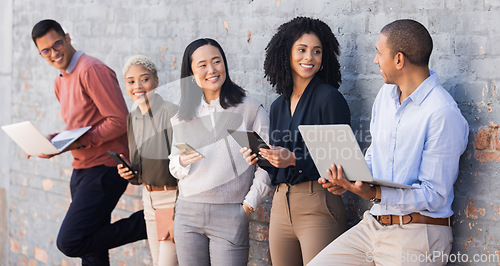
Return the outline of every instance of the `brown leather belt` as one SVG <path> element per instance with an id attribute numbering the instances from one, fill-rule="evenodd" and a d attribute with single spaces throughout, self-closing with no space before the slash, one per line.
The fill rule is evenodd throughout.
<path id="1" fill-rule="evenodd" d="M 146 189 L 146 190 L 150 192 L 155 191 L 159 191 L 172 190 L 176 190 L 177 188 L 178 187 L 164 186 L 161 187 L 149 185 L 144 184 L 144 186 Z"/>
<path id="2" fill-rule="evenodd" d="M 378 220 L 380 224 L 385 225 L 390 225 L 401 224 L 400 217 L 402 218 L 402 224 L 409 224 L 413 223 L 424 224 L 440 225 L 445 226 L 450 226 L 452 225 L 451 221 L 451 217 L 445 218 L 434 218 L 422 215 L 418 213 L 413 213 L 401 216 L 397 215 L 387 215 L 373 216 Z"/>

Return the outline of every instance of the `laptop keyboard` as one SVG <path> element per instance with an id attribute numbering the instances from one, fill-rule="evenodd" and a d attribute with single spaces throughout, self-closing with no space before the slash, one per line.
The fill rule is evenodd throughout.
<path id="1" fill-rule="evenodd" d="M 52 143 L 58 150 L 62 150 L 60 149 L 65 146 L 68 142 L 69 142 L 74 138 L 68 138 L 70 139 L 66 139 L 53 142 Z"/>

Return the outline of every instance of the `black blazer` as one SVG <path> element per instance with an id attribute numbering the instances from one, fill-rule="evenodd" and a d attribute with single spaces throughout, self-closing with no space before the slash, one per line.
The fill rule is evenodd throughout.
<path id="1" fill-rule="evenodd" d="M 343 124 L 350 124 L 350 111 L 346 101 L 342 94 L 335 88 L 329 84 L 323 83 L 319 77 L 315 76 L 309 83 L 301 97 L 296 107 L 293 117 L 291 116 L 290 107 L 290 94 L 288 97 L 280 96 L 275 100 L 271 106 L 270 113 L 270 144 L 274 146 L 279 146 L 284 147 L 295 153 L 296 159 L 296 165 L 285 168 L 267 168 L 273 185 L 284 183 L 288 183 L 292 185 L 308 181 L 316 181 L 320 176 L 309 153 L 302 137 L 298 129 L 299 125 Z"/>

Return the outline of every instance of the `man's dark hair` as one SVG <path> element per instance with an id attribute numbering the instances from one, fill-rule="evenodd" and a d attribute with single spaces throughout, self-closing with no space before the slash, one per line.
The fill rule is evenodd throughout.
<path id="1" fill-rule="evenodd" d="M 212 39 L 206 38 L 201 38 L 190 43 L 186 48 L 183 57 L 181 68 L 181 96 L 179 110 L 178 114 L 180 119 L 187 121 L 192 120 L 195 116 L 196 107 L 200 104 L 203 93 L 202 89 L 197 85 L 193 78 L 193 72 L 191 67 L 192 59 L 192 55 L 200 46 L 209 45 L 216 47 L 221 54 L 223 60 L 226 73 L 226 78 L 221 89 L 219 98 L 220 104 L 224 109 L 242 103 L 246 94 L 245 90 L 233 82 L 230 78 L 228 67 L 228 65 L 224 51 L 218 42 Z"/>
<path id="2" fill-rule="evenodd" d="M 330 84 L 335 88 L 339 88 L 341 81 L 340 65 L 338 61 L 339 49 L 339 44 L 337 40 L 329 26 L 321 20 L 304 17 L 298 17 L 279 26 L 277 33 L 271 39 L 266 48 L 266 57 L 264 63 L 264 69 L 265 75 L 278 94 L 283 94 L 287 98 L 293 89 L 292 72 L 290 62 L 292 46 L 302 35 L 307 33 L 314 34 L 319 38 L 322 46 L 322 69 L 315 74 L 324 82 Z"/>
<path id="3" fill-rule="evenodd" d="M 43 37 L 46 34 L 51 30 L 53 30 L 58 34 L 64 37 L 65 33 L 60 24 L 54 20 L 48 19 L 39 22 L 33 27 L 31 35 L 32 35 L 32 39 L 36 46 L 37 46 L 36 39 Z"/>
<path id="4" fill-rule="evenodd" d="M 420 23 L 414 20 L 408 19 L 401 20 L 397 20 L 385 26 L 380 32 L 387 37 L 387 44 L 393 56 L 400 52 L 401 52 L 410 63 L 420 66 L 426 66 L 428 65 L 433 46 L 432 38 L 426 28 Z"/>

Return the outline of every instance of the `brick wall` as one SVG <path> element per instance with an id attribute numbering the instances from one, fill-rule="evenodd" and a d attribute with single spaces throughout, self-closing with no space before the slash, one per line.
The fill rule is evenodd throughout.
<path id="1" fill-rule="evenodd" d="M 149 56 L 158 63 L 160 84 L 175 81 L 179 76 L 183 50 L 188 43 L 198 37 L 211 37 L 217 39 L 226 51 L 232 78 L 268 107 L 276 97 L 267 81 L 263 79 L 264 48 L 279 25 L 298 15 L 310 16 L 322 19 L 330 25 L 340 42 L 343 81 L 341 89 L 351 107 L 353 127 L 364 149 L 370 143 L 369 126 L 371 105 L 383 81 L 373 61 L 378 33 L 384 25 L 398 18 L 413 18 L 426 25 L 434 39 L 435 48 L 431 60 L 431 67 L 437 71 L 441 82 L 457 101 L 470 126 L 470 138 L 468 149 L 461 159 L 460 175 L 455 186 L 454 219 L 454 254 L 486 255 L 499 253 L 500 229 L 496 220 L 500 213 L 500 201 L 495 192 L 499 185 L 499 152 L 498 125 L 500 121 L 500 105 L 496 87 L 500 77 L 500 2 L 489 0 L 444 0 L 404 1 L 345 0 L 341 1 L 253 0 L 238 1 L 204 0 L 167 1 L 153 0 L 64 1 L 4 0 L 2 4 L 0 79 L 2 86 L 0 125 L 30 119 L 46 134 L 64 127 L 53 91 L 53 80 L 58 72 L 47 64 L 38 54 L 30 38 L 31 27 L 42 18 L 53 18 L 60 21 L 72 38 L 75 47 L 101 59 L 121 75 L 121 66 L 127 57 L 139 53 Z M 0 251 L 5 246 L 5 257 L 0 259 L 0 264 L 59 265 L 76 265 L 80 261 L 64 257 L 57 249 L 54 242 L 59 227 L 69 203 L 69 183 L 71 157 L 68 153 L 49 160 L 34 159 L 26 160 L 19 149 L 0 132 L 2 177 L 0 187 L 6 190 L 6 206 L 0 210 L 0 215 L 8 216 L 6 240 L 0 235 Z M 268 225 L 271 194 L 252 216 L 251 231 L 251 265 L 268 265 L 267 252 Z M 148 265 L 151 261 L 146 243 L 144 241 L 112 250 L 112 265 Z M 141 206 L 138 190 L 131 186 L 121 200 L 114 214 L 114 219 L 128 215 Z M 349 194 L 344 197 L 349 212 L 350 224 L 354 224 L 370 203 Z M 179 94 L 175 88 L 168 87 L 164 92 L 170 100 L 177 101 Z"/>
<path id="2" fill-rule="evenodd" d="M 10 141 L 5 134 L 0 134 L 0 177 L 0 201 L 0 264 L 5 264 L 8 252 L 8 246 L 7 242 L 8 236 L 8 220 L 9 214 L 8 209 L 9 195 L 8 191 L 9 183 L 9 153 Z M 12 83 L 12 40 L 12 0 L 5 0 L 2 4 L 0 11 L 0 33 L 2 36 L 0 43 L 0 67 L 0 84 L 3 84 L 6 88 L 10 88 Z M 0 124 L 2 124 L 10 122 L 10 96 L 12 91 L 9 89 L 4 89 L 2 98 L 0 96 Z"/>
<path id="3" fill-rule="evenodd" d="M 474 157 L 481 162 L 489 162 L 500 161 L 500 143 L 499 132 L 500 125 L 496 125 L 491 121 L 490 125 L 481 127 L 475 135 L 474 142 L 474 147 L 475 151 L 474 153 Z"/>

